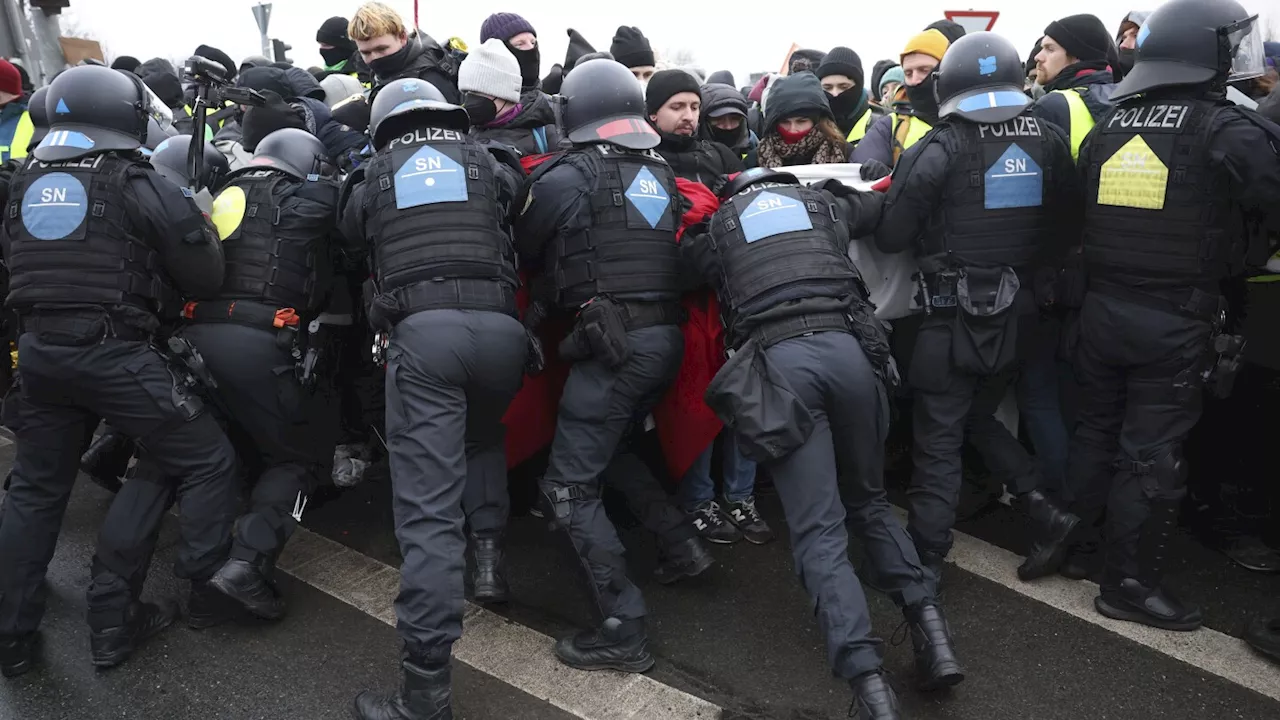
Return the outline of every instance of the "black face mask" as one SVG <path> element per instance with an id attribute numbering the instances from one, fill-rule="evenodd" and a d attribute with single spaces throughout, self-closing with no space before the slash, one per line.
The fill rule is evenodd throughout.
<path id="1" fill-rule="evenodd" d="M 937 120 L 939 111 L 938 102 L 935 96 L 935 77 L 931 72 L 921 84 L 914 86 L 907 86 L 906 93 L 913 110 L 916 114 L 931 122 Z"/>
<path id="2" fill-rule="evenodd" d="M 827 95 L 829 105 L 834 115 L 839 119 L 849 118 L 858 108 L 862 102 L 862 87 L 855 86 L 837 96 Z"/>
<path id="3" fill-rule="evenodd" d="M 1120 71 L 1123 75 L 1127 75 L 1133 70 L 1135 59 L 1135 52 L 1133 48 L 1127 49 L 1118 49 L 1118 55 L 1119 59 L 1118 62 Z"/>
<path id="4" fill-rule="evenodd" d="M 516 58 L 520 68 L 523 89 L 530 89 L 536 87 L 540 81 L 540 50 L 538 46 L 528 50 L 523 50 L 513 47 L 508 42 L 507 47 Z"/>
<path id="5" fill-rule="evenodd" d="M 414 38 L 409 38 L 401 49 L 394 53 L 377 59 L 368 61 L 368 65 L 375 75 L 381 78 L 387 78 L 394 75 L 405 67 L 409 59 L 409 55 L 413 48 Z"/>
<path id="6" fill-rule="evenodd" d="M 474 94 L 469 92 L 465 97 L 463 106 L 469 117 L 472 126 L 484 126 L 492 122 L 498 115 L 495 101 L 489 98 Z"/>
<path id="7" fill-rule="evenodd" d="M 744 123 L 734 130 L 725 130 L 715 127 L 714 125 L 710 127 L 709 132 L 711 139 L 733 150 L 746 139 L 746 128 Z"/>
<path id="8" fill-rule="evenodd" d="M 331 67 L 349 59 L 352 55 L 353 51 L 349 49 L 338 47 L 327 49 L 321 49 L 320 53 L 327 67 Z"/>

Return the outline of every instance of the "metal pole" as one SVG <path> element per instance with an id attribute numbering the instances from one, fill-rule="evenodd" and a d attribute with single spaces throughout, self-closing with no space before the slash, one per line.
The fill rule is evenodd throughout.
<path id="1" fill-rule="evenodd" d="M 418 0 L 414 0 L 414 27 L 415 29 L 419 28 L 419 5 Z"/>
<path id="2" fill-rule="evenodd" d="M 261 47 L 263 56 L 273 61 L 275 60 L 272 54 L 273 50 L 271 41 L 267 33 L 261 33 Z"/>
<path id="3" fill-rule="evenodd" d="M 43 81 L 43 64 L 37 53 L 31 53 L 26 41 L 27 19 L 15 0 L 4 0 L 4 8 L 12 42 L 15 48 L 15 56 L 21 59 L 29 66 L 28 71 L 34 81 Z"/>

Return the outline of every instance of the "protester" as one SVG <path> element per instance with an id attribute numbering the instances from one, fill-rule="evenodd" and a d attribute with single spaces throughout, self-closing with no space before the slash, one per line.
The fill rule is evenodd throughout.
<path id="1" fill-rule="evenodd" d="M 771 91 L 765 119 L 765 133 L 755 151 L 747 160 L 747 166 L 774 168 L 795 165 L 849 162 L 849 146 L 836 123 L 818 78 L 812 73 L 803 72 L 779 80 Z"/>
<path id="2" fill-rule="evenodd" d="M 474 138 L 499 142 L 514 149 L 523 155 L 538 155 L 553 151 L 559 146 L 561 136 L 551 104 L 545 95 L 536 89 L 522 95 L 521 69 L 508 44 L 497 38 L 490 38 L 471 52 L 461 65 L 458 85 L 464 96 L 464 105 L 471 120 Z"/>

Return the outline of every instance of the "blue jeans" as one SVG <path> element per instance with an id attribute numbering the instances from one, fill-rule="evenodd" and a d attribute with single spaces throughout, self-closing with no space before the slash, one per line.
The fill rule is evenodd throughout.
<path id="1" fill-rule="evenodd" d="M 745 458 L 739 450 L 736 439 L 732 432 L 723 432 L 718 438 L 723 444 L 723 485 L 725 498 L 732 503 L 745 500 L 753 496 L 757 462 Z M 715 498 L 714 480 L 711 476 L 711 463 L 715 444 L 711 443 L 686 473 L 682 480 L 680 494 L 684 507 L 691 511 L 698 506 Z"/>
<path id="2" fill-rule="evenodd" d="M 1052 496 L 1060 497 L 1065 489 L 1065 473 L 1068 460 L 1070 439 L 1061 400 L 1061 395 L 1064 378 L 1069 378 L 1071 370 L 1069 364 L 1058 359 L 1057 354 L 1062 324 L 1057 318 L 1042 316 L 1035 327 L 1017 389 L 1020 412 L 1035 450 L 1037 464 L 1041 477 L 1041 489 Z"/>

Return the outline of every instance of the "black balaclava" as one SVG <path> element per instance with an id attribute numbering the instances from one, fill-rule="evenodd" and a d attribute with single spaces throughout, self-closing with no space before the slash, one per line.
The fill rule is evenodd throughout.
<path id="1" fill-rule="evenodd" d="M 517 60 L 520 70 L 523 92 L 538 87 L 541 78 L 540 71 L 541 60 L 540 55 L 540 46 L 536 45 L 531 49 L 527 50 L 518 49 L 505 40 L 505 45 Z"/>
<path id="2" fill-rule="evenodd" d="M 318 30 L 316 37 L 316 42 L 332 45 L 332 49 L 321 49 L 320 53 L 327 67 L 331 67 L 350 59 L 356 51 L 356 43 L 348 38 L 348 21 L 342 17 L 334 16 L 325 21 Z"/>
<path id="3" fill-rule="evenodd" d="M 931 124 L 935 124 L 938 120 L 939 104 L 935 94 L 936 80 L 936 75 L 931 72 L 921 84 L 914 86 L 906 86 L 906 93 L 914 114 L 920 117 Z"/>

